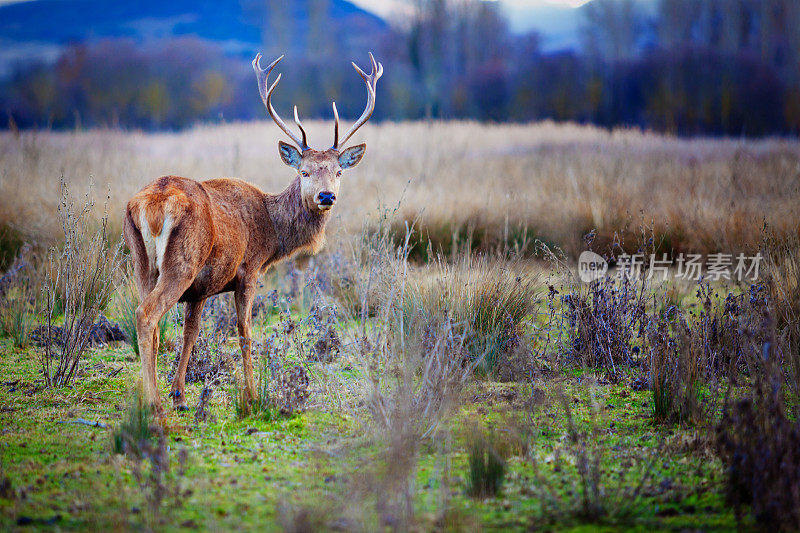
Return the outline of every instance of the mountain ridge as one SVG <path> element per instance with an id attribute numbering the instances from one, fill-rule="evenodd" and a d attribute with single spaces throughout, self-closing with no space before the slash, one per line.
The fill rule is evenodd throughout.
<path id="1" fill-rule="evenodd" d="M 263 32 L 272 25 L 265 3 L 252 0 L 143 0 L 135 2 L 110 2 L 106 0 L 38 0 L 0 5 L 0 73 L 8 74 L 16 63 L 35 61 L 51 62 L 67 44 L 90 42 L 103 39 L 128 38 L 140 42 L 191 36 L 216 43 L 227 53 L 247 55 L 263 44 Z M 325 9 L 334 32 L 347 39 L 352 38 L 351 34 L 368 35 L 384 31 L 387 23 L 377 16 L 345 0 L 329 0 L 325 3 L 316 3 L 317 9 Z M 303 49 L 302 37 L 308 34 L 312 26 L 311 0 L 296 0 L 286 6 L 287 34 L 291 36 L 286 45 L 287 51 Z M 354 28 L 353 32 L 343 32 L 342 28 Z"/>

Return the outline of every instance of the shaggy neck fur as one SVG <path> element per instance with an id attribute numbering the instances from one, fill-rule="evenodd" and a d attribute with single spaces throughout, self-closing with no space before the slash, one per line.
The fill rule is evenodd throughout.
<path id="1" fill-rule="evenodd" d="M 266 196 L 267 209 L 278 241 L 278 248 L 275 259 L 282 258 L 301 250 L 306 250 L 316 254 L 324 243 L 324 233 L 329 211 L 311 211 L 303 200 L 301 192 L 300 180 L 298 176 L 284 191 L 278 194 Z"/>

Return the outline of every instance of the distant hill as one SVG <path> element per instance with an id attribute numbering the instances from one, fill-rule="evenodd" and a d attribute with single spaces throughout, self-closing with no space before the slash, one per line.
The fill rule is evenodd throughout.
<path id="1" fill-rule="evenodd" d="M 542 0 L 538 0 L 523 4 L 519 2 L 508 2 L 503 6 L 508 18 L 511 31 L 518 34 L 534 31 L 541 36 L 540 44 L 543 52 L 548 53 L 571 49 L 578 50 L 582 45 L 582 29 L 586 24 L 586 10 L 591 8 L 587 3 L 577 8 Z M 646 17 L 652 17 L 656 14 L 658 2 L 654 0 L 634 0 L 634 4 L 639 13 Z"/>
<path id="2" fill-rule="evenodd" d="M 14 62 L 36 60 L 52 61 L 64 45 L 76 42 L 85 42 L 105 38 L 129 38 L 140 41 L 173 37 L 192 36 L 218 43 L 227 53 L 250 55 L 262 42 L 263 32 L 270 24 L 267 2 L 262 0 L 159 0 L 115 1 L 105 0 L 37 0 L 25 2 L 0 5 L 0 75 L 10 71 Z M 326 2 L 313 2 L 313 6 L 322 6 L 331 22 L 333 34 L 347 39 L 362 38 L 385 31 L 386 24 L 383 20 L 345 0 L 330 0 Z M 284 3 L 290 48 L 301 49 L 305 46 L 304 37 L 310 29 L 309 0 L 294 0 Z"/>

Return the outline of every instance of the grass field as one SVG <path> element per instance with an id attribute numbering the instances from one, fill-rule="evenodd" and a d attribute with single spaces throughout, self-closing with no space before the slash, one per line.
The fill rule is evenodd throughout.
<path id="1" fill-rule="evenodd" d="M 632 130 L 610 131 L 569 124 L 492 125 L 432 122 L 370 125 L 360 133 L 369 145 L 364 161 L 344 179 L 325 248 L 318 257 L 280 265 L 264 276 L 254 321 L 260 404 L 242 404 L 238 348 L 230 300 L 220 297 L 207 306 L 187 385 L 190 413 L 168 412 L 160 424 L 138 400 L 139 359 L 129 341 L 115 341 L 88 347 L 69 386 L 46 386 L 40 324 L 68 325 L 69 305 L 45 250 L 64 248 L 60 177 L 76 200 L 91 192 L 96 202 L 77 223 L 90 235 L 106 209 L 109 215 L 109 249 L 117 242 L 125 201 L 152 178 L 169 173 L 199 179 L 235 175 L 275 193 L 287 185 L 293 172 L 278 161 L 276 128 L 268 123 L 203 126 L 175 134 L 107 131 L 0 133 L 0 246 L 7 272 L 0 280 L 0 521 L 2 529 L 325 530 L 718 530 L 800 527 L 800 426 L 797 418 L 800 391 L 800 144 L 796 140 L 680 139 Z M 757 281 L 649 281 L 646 276 L 581 283 L 575 275 L 575 262 L 594 229 L 590 246 L 599 253 L 762 253 L 764 261 Z M 114 289 L 98 306 L 128 336 L 136 299 L 124 263 L 106 278 Z M 165 319 L 157 373 L 164 399 L 180 345 L 180 313 L 173 309 Z M 329 123 L 310 122 L 312 145 L 330 137 Z M 75 253 L 106 255 L 76 237 Z M 48 314 L 46 295 L 62 295 Z"/>
<path id="2" fill-rule="evenodd" d="M 378 206 L 399 207 L 401 219 L 418 219 L 418 229 L 437 246 L 451 247 L 453 235 L 475 234 L 475 245 L 488 250 L 505 241 L 539 238 L 573 253 L 581 249 L 583 235 L 593 229 L 608 243 L 615 232 L 634 235 L 642 224 L 653 227 L 664 240 L 664 251 L 705 252 L 750 251 L 759 244 L 765 222 L 781 235 L 795 230 L 798 222 L 800 145 L 792 140 L 679 139 L 633 130 L 608 131 L 591 127 L 551 123 L 489 126 L 467 122 L 374 124 L 352 142 L 368 140 L 368 155 L 356 170 L 345 177 L 331 234 L 360 232 L 364 219 L 376 216 Z M 31 238 L 56 237 L 52 214 L 59 199 L 59 180 L 62 175 L 76 195 L 85 193 L 92 182 L 99 211 L 106 192 L 110 193 L 109 208 L 112 223 L 119 223 L 127 199 L 156 176 L 172 174 L 199 179 L 227 176 L 241 177 L 272 193 L 286 187 L 293 173 L 277 158 L 278 131 L 270 122 L 201 127 L 179 133 L 144 134 L 112 131 L 0 134 L 0 175 L 4 194 L 0 202 L 0 221 Z M 308 128 L 312 144 L 323 146 L 333 135 L 327 122 L 312 122 Z"/>

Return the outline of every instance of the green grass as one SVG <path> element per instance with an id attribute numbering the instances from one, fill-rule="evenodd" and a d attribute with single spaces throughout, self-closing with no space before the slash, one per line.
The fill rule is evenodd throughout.
<path id="1" fill-rule="evenodd" d="M 736 527 L 732 512 L 723 503 L 721 466 L 716 459 L 691 450 L 692 431 L 673 427 L 665 437 L 651 422 L 652 400 L 651 393 L 630 391 L 624 385 L 599 385 L 592 394 L 599 411 L 593 415 L 590 392 L 579 383 L 591 376 L 561 376 L 540 384 L 547 400 L 534 411 L 524 408 L 528 394 L 522 385 L 478 382 L 468 396 L 476 399 L 466 404 L 451 425 L 454 437 L 446 455 L 449 473 L 442 475 L 443 453 L 434 442 L 423 446 L 415 481 L 414 505 L 416 520 L 424 530 L 440 519 L 457 529 L 481 525 L 488 529 L 524 530 L 532 526 L 579 530 L 591 522 L 580 516 L 580 479 L 568 452 L 567 419 L 557 399 L 561 389 L 569 402 L 576 427 L 585 432 L 594 424 L 601 469 L 612 487 L 620 474 L 633 485 L 641 474 L 641 457 L 652 457 L 664 445 L 645 491 L 621 513 L 614 508 L 595 522 L 608 527 L 681 529 L 685 528 L 726 529 Z M 74 388 L 40 389 L 37 363 L 33 351 L 14 349 L 9 339 L 0 341 L 0 369 L 4 376 L 0 394 L 0 464 L 15 496 L 0 499 L 0 528 L 8 529 L 22 519 L 48 529 L 54 523 L 62 529 L 139 528 L 145 524 L 143 491 L 133 474 L 131 459 L 114 453 L 110 434 L 123 419 L 138 368 L 129 346 L 91 351 Z M 360 416 L 316 408 L 292 417 L 266 420 L 262 417 L 237 418 L 228 395 L 218 389 L 210 406 L 215 422 L 195 424 L 191 415 L 169 412 L 166 421 L 171 467 L 176 470 L 181 449 L 189 453 L 184 475 L 177 480 L 183 495 L 179 506 L 164 504 L 161 515 L 167 530 L 195 526 L 207 529 L 277 529 L 287 507 L 335 512 L 345 505 L 358 472 L 377 455 L 377 444 L 366 437 Z M 469 459 L 467 442 L 457 429 L 476 419 L 498 434 L 508 434 L 511 427 L 525 439 L 509 438 L 505 481 L 498 497 L 473 498 L 468 495 Z M 110 429 L 61 422 L 80 418 L 107 423 Z M 162 397 L 166 398 L 166 362 L 159 367 Z M 197 400 L 199 385 L 187 386 L 190 404 Z M 443 489 L 448 493 L 447 512 L 440 518 Z M 619 503 L 609 495 L 608 506 Z"/>

